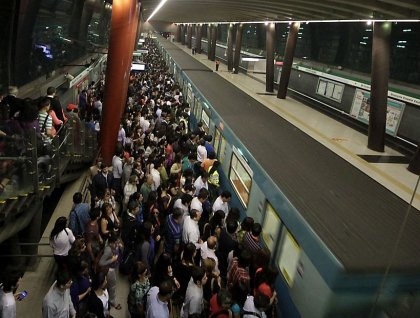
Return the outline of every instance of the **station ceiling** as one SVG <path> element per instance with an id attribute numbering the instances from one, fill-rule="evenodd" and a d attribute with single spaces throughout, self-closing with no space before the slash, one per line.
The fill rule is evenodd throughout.
<path id="1" fill-rule="evenodd" d="M 165 4 L 151 20 L 179 23 L 234 22 L 266 21 L 294 21 L 317 20 L 341 20 L 364 19 L 420 19 L 420 0 L 415 0 L 168 0 Z M 145 20 L 149 17 L 160 2 L 159 0 L 142 0 L 143 16 Z"/>

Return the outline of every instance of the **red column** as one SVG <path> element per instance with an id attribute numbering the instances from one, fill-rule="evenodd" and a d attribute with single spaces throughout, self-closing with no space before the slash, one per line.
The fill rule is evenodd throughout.
<path id="1" fill-rule="evenodd" d="M 111 28 L 108 53 L 103 113 L 101 128 L 101 150 L 104 164 L 110 165 L 114 154 L 119 127 L 122 115 L 125 107 L 130 68 L 134 45 L 134 40 L 138 23 L 138 12 L 139 6 L 136 0 L 115 0 L 112 7 Z"/>

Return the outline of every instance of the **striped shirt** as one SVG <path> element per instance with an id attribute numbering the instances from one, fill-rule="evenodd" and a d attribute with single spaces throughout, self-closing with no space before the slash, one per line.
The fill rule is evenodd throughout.
<path id="1" fill-rule="evenodd" d="M 181 224 L 178 224 L 173 217 L 173 215 L 169 215 L 167 219 L 166 228 L 165 249 L 167 253 L 173 254 L 175 245 L 180 245 L 182 237 L 182 228 Z"/>
<path id="2" fill-rule="evenodd" d="M 39 128 L 41 132 L 41 133 L 45 133 L 52 128 L 52 120 L 51 116 L 49 116 L 47 112 L 39 112 L 38 114 L 38 118 Z M 44 124 L 45 121 L 45 126 Z M 44 126 L 44 130 L 43 128 Z"/>
<path id="3" fill-rule="evenodd" d="M 245 249 L 246 249 L 252 254 L 256 253 L 262 248 L 259 241 L 253 238 L 251 232 L 247 232 L 244 237 L 242 242 Z"/>

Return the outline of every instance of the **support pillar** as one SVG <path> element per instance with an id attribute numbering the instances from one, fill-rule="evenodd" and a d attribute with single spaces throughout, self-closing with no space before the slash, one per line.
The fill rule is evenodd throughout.
<path id="1" fill-rule="evenodd" d="M 122 114 L 124 112 L 127 95 L 127 91 L 129 76 L 129 66 L 133 52 L 134 44 L 133 44 L 137 27 L 138 13 L 139 6 L 136 0 L 120 0 L 113 3 L 111 22 L 111 27 L 107 65 L 102 124 L 101 126 L 105 128 L 101 130 L 101 148 L 103 160 L 106 165 L 110 165 L 115 151 L 117 137 Z"/>
<path id="2" fill-rule="evenodd" d="M 269 92 L 273 92 L 274 90 L 274 57 L 275 35 L 275 24 L 273 23 L 269 23 L 266 28 L 266 91 Z"/>
<path id="3" fill-rule="evenodd" d="M 231 23 L 228 28 L 227 43 L 227 63 L 228 71 L 232 71 L 233 67 L 233 26 Z"/>
<path id="4" fill-rule="evenodd" d="M 202 48 L 201 44 L 202 34 L 202 26 L 200 25 L 196 25 L 196 49 L 197 53 L 201 53 L 201 48 Z"/>
<path id="5" fill-rule="evenodd" d="M 242 40 L 243 26 L 241 23 L 237 25 L 236 40 L 235 46 L 234 63 L 233 68 L 234 68 L 233 72 L 234 74 L 238 74 L 239 69 L 240 57 L 241 48 Z"/>
<path id="6" fill-rule="evenodd" d="M 186 44 L 185 39 L 185 30 L 186 26 L 184 25 L 182 25 L 181 28 L 181 44 L 184 45 Z"/>
<path id="7" fill-rule="evenodd" d="M 388 89 L 390 59 L 390 45 L 391 23 L 387 22 L 374 22 L 373 29 L 372 56 L 371 84 L 370 107 L 368 138 L 368 148 L 376 151 L 383 152 L 384 150 L 385 142 Z"/>
<path id="8" fill-rule="evenodd" d="M 216 57 L 216 51 L 217 33 L 217 25 L 214 25 L 212 29 L 211 38 L 212 36 L 211 43 L 211 60 L 214 61 L 215 61 Z"/>
<path id="9" fill-rule="evenodd" d="M 211 60 L 211 40 L 212 36 L 211 35 L 212 30 L 212 26 L 213 25 L 209 24 L 207 26 L 207 38 L 208 42 L 207 47 L 207 51 L 208 59 Z"/>
<path id="10" fill-rule="evenodd" d="M 300 22 L 293 22 L 290 26 L 290 28 L 286 45 L 283 64 L 280 81 L 278 91 L 277 97 L 281 99 L 286 99 L 287 90 L 291 72 L 296 45 L 298 36 L 298 32 L 300 27 Z"/>
<path id="11" fill-rule="evenodd" d="M 176 38 L 176 42 L 181 42 L 182 26 L 180 25 L 177 26 Z"/>
<path id="12" fill-rule="evenodd" d="M 192 30 L 193 26 L 192 25 L 188 25 L 187 28 L 187 46 L 190 50 L 192 47 Z"/>

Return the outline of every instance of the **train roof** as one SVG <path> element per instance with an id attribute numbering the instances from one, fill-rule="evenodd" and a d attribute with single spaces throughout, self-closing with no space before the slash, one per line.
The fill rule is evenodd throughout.
<path id="1" fill-rule="evenodd" d="M 235 86 L 215 73 L 198 72 L 198 61 L 168 41 L 160 40 L 177 64 L 183 69 L 194 84 L 228 125 L 314 231 L 349 272 L 382 271 L 390 261 L 390 255 L 404 217 L 408 204 L 396 195 L 327 148 L 323 145 L 288 122 Z M 420 271 L 420 213 L 416 208 L 412 209 L 391 271 Z"/>

